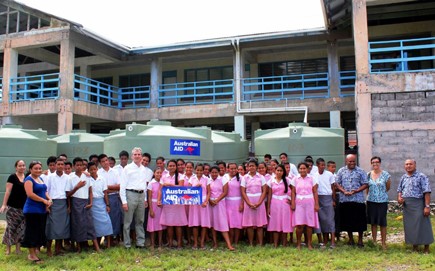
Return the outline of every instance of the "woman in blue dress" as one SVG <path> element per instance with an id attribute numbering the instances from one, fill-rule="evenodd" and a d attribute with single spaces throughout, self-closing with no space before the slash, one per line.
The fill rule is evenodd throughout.
<path id="1" fill-rule="evenodd" d="M 369 181 L 367 200 L 367 220 L 371 227 L 373 242 L 376 243 L 377 241 L 377 229 L 379 225 L 381 233 L 381 240 L 382 248 L 386 250 L 386 232 L 387 220 L 386 218 L 388 206 L 388 200 L 389 200 L 387 192 L 389 191 L 391 182 L 390 175 L 388 172 L 381 169 L 381 158 L 374 155 L 371 159 L 372 170 L 368 174 L 368 183 Z"/>
<path id="2" fill-rule="evenodd" d="M 41 177 L 42 171 L 42 164 L 38 161 L 32 161 L 29 166 L 30 175 L 25 178 L 24 185 L 27 197 L 23 210 L 25 218 L 26 224 L 24 238 L 21 245 L 29 249 L 28 259 L 36 264 L 40 264 L 44 262 L 40 259 L 39 259 L 36 253 L 39 248 L 46 245 L 46 240 L 45 231 L 47 212 L 52 204 L 52 201 L 47 192 L 47 187 Z"/>

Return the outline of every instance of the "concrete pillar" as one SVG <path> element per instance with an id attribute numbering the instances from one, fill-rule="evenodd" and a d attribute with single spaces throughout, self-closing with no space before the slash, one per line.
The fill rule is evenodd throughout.
<path id="1" fill-rule="evenodd" d="M 237 106 L 237 108 L 239 108 L 238 106 L 240 102 L 241 88 L 241 80 L 243 69 L 242 59 L 242 55 L 240 51 L 238 39 L 233 42 L 234 50 L 233 63 L 234 83 L 234 100 Z"/>
<path id="2" fill-rule="evenodd" d="M 60 90 L 58 104 L 59 108 L 58 113 L 58 135 L 69 133 L 71 132 L 73 124 L 73 109 L 74 87 L 74 67 L 75 49 L 75 45 L 72 41 L 67 38 L 61 41 L 60 64 Z"/>
<path id="3" fill-rule="evenodd" d="M 14 49 L 9 47 L 9 42 L 6 42 L 4 50 L 3 74 L 2 83 L 2 101 L 3 115 L 5 116 L 9 114 L 9 94 L 11 90 L 10 82 L 12 77 L 13 78 L 17 77 L 18 69 L 18 52 Z"/>
<path id="4" fill-rule="evenodd" d="M 60 59 L 60 65 L 59 69 L 60 75 L 60 98 L 73 99 L 74 95 L 74 66 L 75 50 L 75 46 L 73 42 L 68 39 L 61 40 Z"/>
<path id="5" fill-rule="evenodd" d="M 357 137 L 359 149 L 358 157 L 362 168 L 369 169 L 370 167 L 370 158 L 372 155 L 372 131 L 371 94 L 364 80 L 365 77 L 369 74 L 368 51 L 368 36 L 367 15 L 366 0 L 352 0 L 352 12 L 354 45 L 355 49 L 356 74 L 357 76 L 355 88 L 356 113 Z"/>
<path id="6" fill-rule="evenodd" d="M 162 62 L 161 58 L 154 58 L 151 63 L 151 71 L 150 78 L 151 82 L 150 91 L 150 107 L 155 108 L 159 107 L 158 106 L 159 92 L 158 94 L 159 87 L 162 81 Z"/>
<path id="7" fill-rule="evenodd" d="M 339 63 L 338 50 L 337 41 L 335 40 L 333 41 L 327 41 L 328 66 L 329 79 L 329 83 L 330 97 L 339 97 L 339 89 L 340 83 L 339 76 L 340 78 L 339 69 Z"/>
<path id="8" fill-rule="evenodd" d="M 245 116 L 243 115 L 235 115 L 234 118 L 234 130 L 235 132 L 240 134 L 242 140 L 245 140 L 246 138 L 246 123 Z"/>
<path id="9" fill-rule="evenodd" d="M 341 128 L 341 112 L 339 111 L 330 111 L 330 128 Z"/>
<path id="10" fill-rule="evenodd" d="M 260 122 L 252 122 L 251 125 L 251 150 L 254 154 L 255 152 L 255 131 L 259 129 L 260 129 Z"/>

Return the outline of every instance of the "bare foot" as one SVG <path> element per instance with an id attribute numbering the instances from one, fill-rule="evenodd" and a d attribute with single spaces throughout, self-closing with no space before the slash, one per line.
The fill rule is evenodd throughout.
<path id="1" fill-rule="evenodd" d="M 228 248 L 230 251 L 234 251 L 236 249 L 234 247 L 230 246 Z"/>
<path id="2" fill-rule="evenodd" d="M 301 246 L 299 245 L 297 245 L 296 248 L 297 250 L 301 250 Z"/>
<path id="3" fill-rule="evenodd" d="M 313 249 L 312 245 L 308 245 L 308 249 L 310 250 L 314 250 Z"/>
<path id="4" fill-rule="evenodd" d="M 22 251 L 20 250 L 16 250 L 15 253 L 17 255 L 21 255 L 22 253 Z"/>

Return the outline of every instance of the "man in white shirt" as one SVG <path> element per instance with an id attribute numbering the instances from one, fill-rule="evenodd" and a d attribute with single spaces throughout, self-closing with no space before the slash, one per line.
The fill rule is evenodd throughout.
<path id="1" fill-rule="evenodd" d="M 131 153 L 133 162 L 124 167 L 123 173 L 121 177 L 120 191 L 120 195 L 124 212 L 124 224 L 123 229 L 124 241 L 124 245 L 127 249 L 131 247 L 130 232 L 130 225 L 134 217 L 135 221 L 136 241 L 136 248 L 144 248 L 145 242 L 144 219 L 145 209 L 147 206 L 147 184 L 152 178 L 152 171 L 148 171 L 141 163 L 142 159 L 142 149 L 138 147 L 134 147 Z"/>
<path id="2" fill-rule="evenodd" d="M 48 214 L 46 224 L 47 250 L 47 255 L 52 257 L 52 252 L 51 248 L 52 240 L 55 240 L 55 255 L 61 254 L 62 240 L 70 238 L 70 218 L 68 210 L 66 191 L 69 190 L 69 176 L 63 172 L 64 170 L 64 160 L 61 158 L 57 158 L 56 163 L 56 170 L 53 174 L 49 174 L 46 181 L 47 191 L 53 201 Z"/>
<path id="3" fill-rule="evenodd" d="M 122 205 L 119 194 L 120 186 L 120 177 L 118 173 L 115 169 L 112 168 L 111 169 L 107 154 L 100 154 L 98 157 L 99 163 L 101 166 L 97 173 L 98 176 L 103 177 L 107 181 L 108 189 L 108 194 L 110 209 L 109 215 L 110 217 L 113 230 L 113 236 L 120 236 L 122 232 L 122 219 L 123 221 L 122 212 Z"/>
<path id="4" fill-rule="evenodd" d="M 288 173 L 288 177 L 291 177 L 290 173 L 291 174 L 294 176 L 297 176 L 299 173 L 296 166 L 292 163 L 289 162 L 290 167 L 290 171 L 286 173 Z M 279 156 L 280 160 L 282 165 L 285 165 L 286 162 L 288 162 L 288 155 L 285 153 L 281 153 Z"/>
<path id="5" fill-rule="evenodd" d="M 325 169 L 327 167 L 323 158 L 317 158 L 316 163 L 318 168 L 318 172 L 314 173 L 318 181 L 318 192 L 319 206 L 320 208 L 318 213 L 320 226 L 325 244 L 326 245 L 328 238 L 329 232 L 331 235 L 331 248 L 335 248 L 335 215 L 334 211 L 335 201 L 335 179 L 333 174 Z"/>
<path id="6" fill-rule="evenodd" d="M 92 240 L 96 251 L 99 251 L 99 247 L 97 242 L 91 210 L 93 198 L 92 193 L 92 185 L 87 176 L 83 173 L 84 171 L 83 159 L 77 156 L 73 161 L 75 172 L 70 175 L 70 186 L 67 193 L 67 197 L 70 199 L 71 221 L 71 240 L 77 242 L 77 248 L 78 252 L 81 252 L 81 243 L 85 243 L 89 240 Z"/>
<path id="7" fill-rule="evenodd" d="M 122 176 L 122 173 L 124 168 L 128 163 L 129 157 L 129 153 L 126 151 L 124 150 L 119 153 L 119 159 L 120 163 L 112 168 L 117 171 L 117 172 L 119 176 Z"/>

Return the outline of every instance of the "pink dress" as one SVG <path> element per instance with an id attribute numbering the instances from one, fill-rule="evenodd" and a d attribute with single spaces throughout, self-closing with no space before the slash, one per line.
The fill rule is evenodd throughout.
<path id="1" fill-rule="evenodd" d="M 259 202 L 262 192 L 262 186 L 266 184 L 266 181 L 264 177 L 257 172 L 254 176 L 250 176 L 248 172 L 243 178 L 241 182 L 241 186 L 246 188 L 246 193 L 251 203 L 255 204 L 255 203 Z M 263 203 L 255 209 L 251 209 L 245 202 L 244 205 L 242 224 L 243 227 L 262 227 L 267 224 L 267 218 L 265 205 L 263 200 Z"/>
<path id="2" fill-rule="evenodd" d="M 163 205 L 162 210 L 162 212 L 160 220 L 160 224 L 167 226 L 185 226 L 188 224 L 187 219 L 186 213 L 184 205 Z M 175 173 L 172 177 L 168 174 L 161 178 L 160 184 L 170 184 L 175 185 Z M 179 174 L 179 180 L 183 180 L 183 175 Z"/>
<path id="3" fill-rule="evenodd" d="M 190 179 L 196 177 L 193 173 L 190 177 L 185 176 L 187 175 L 183 175 L 184 177 L 184 186 L 186 187 L 190 186 L 189 183 Z M 185 205 L 186 216 L 189 221 L 189 205 Z"/>
<path id="4" fill-rule="evenodd" d="M 269 231 L 282 232 L 286 233 L 293 232 L 293 229 L 291 221 L 291 217 L 292 213 L 290 204 L 288 203 L 289 195 L 291 195 L 291 190 L 289 185 L 287 193 L 284 193 L 285 189 L 285 184 L 281 179 L 279 182 L 275 179 L 272 179 L 269 183 L 270 191 L 272 195 L 270 206 L 270 214 L 269 223 L 267 229 Z"/>
<path id="5" fill-rule="evenodd" d="M 317 184 L 312 177 L 308 176 L 304 178 L 298 176 L 291 180 L 291 185 L 295 187 L 296 191 L 296 196 L 295 203 L 296 207 L 293 213 L 293 226 L 306 225 L 315 228 L 319 228 L 318 213 L 314 209 L 315 204 L 314 197 L 312 190 L 313 186 Z"/>
<path id="6" fill-rule="evenodd" d="M 166 229 L 166 227 L 161 225 L 160 222 L 161 215 L 162 211 L 162 208 L 157 206 L 158 194 L 160 187 L 160 183 L 153 179 L 148 185 L 147 190 L 151 190 L 152 192 L 152 198 L 151 200 L 152 208 L 154 212 L 154 217 L 153 219 L 150 215 L 150 211 L 148 214 L 147 231 L 149 232 L 153 232 L 162 230 Z"/>
<path id="7" fill-rule="evenodd" d="M 244 214 L 238 210 L 242 202 L 240 187 L 241 180 L 243 179 L 241 175 L 238 182 L 236 177 L 234 177 L 229 181 L 228 186 L 228 193 L 226 197 L 226 210 L 229 224 L 229 228 L 233 228 L 242 229 L 242 214 Z"/>
<path id="8" fill-rule="evenodd" d="M 189 209 L 188 226 L 190 227 L 194 227 L 198 226 L 210 228 L 211 227 L 210 218 L 211 214 L 210 213 L 210 209 L 209 205 L 203 207 L 200 205 L 188 205 Z M 205 202 L 207 195 L 207 186 L 212 182 L 209 178 L 203 175 L 199 181 L 196 176 L 192 176 L 189 180 L 189 184 L 192 186 L 196 186 L 201 183 L 202 191 L 202 201 Z"/>
<path id="9" fill-rule="evenodd" d="M 218 231 L 223 232 L 229 231 L 228 221 L 226 211 L 226 202 L 224 197 L 217 205 L 213 206 L 210 205 L 211 217 L 211 226 L 214 230 Z M 211 179 L 210 187 L 211 193 L 210 199 L 213 200 L 217 199 L 223 192 L 223 187 L 228 181 L 227 179 L 219 176 L 214 180 Z"/>

